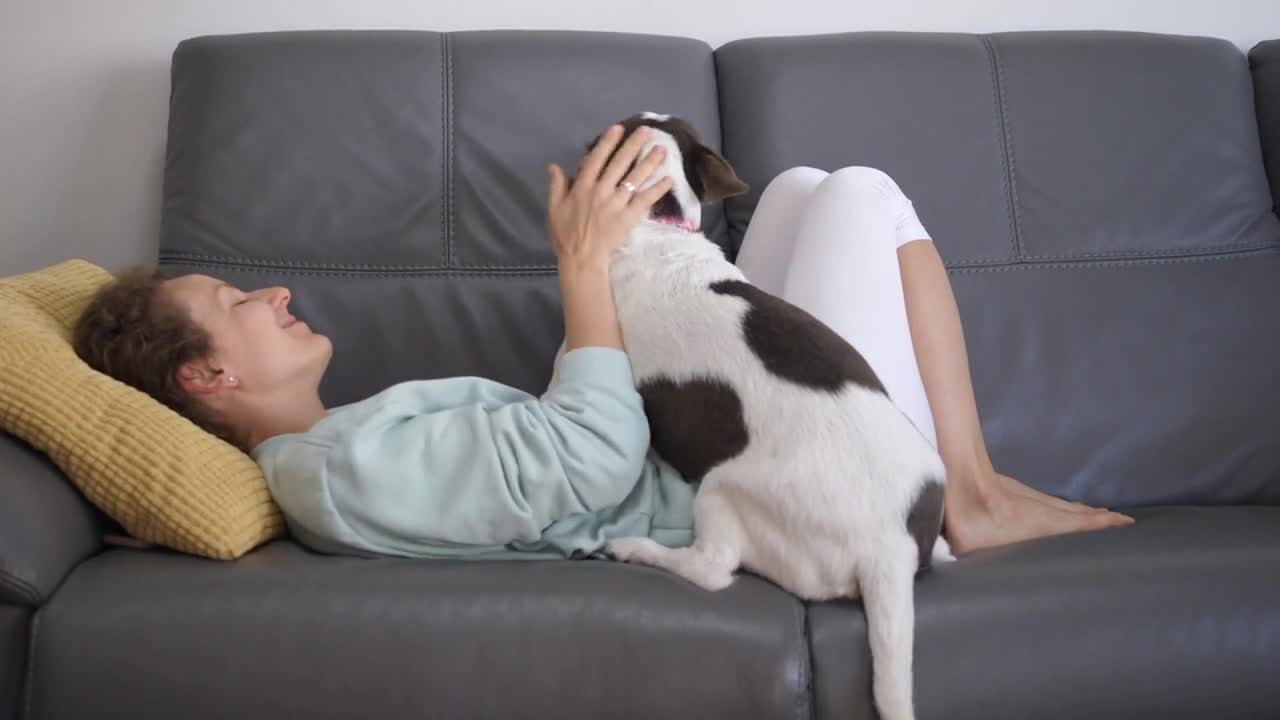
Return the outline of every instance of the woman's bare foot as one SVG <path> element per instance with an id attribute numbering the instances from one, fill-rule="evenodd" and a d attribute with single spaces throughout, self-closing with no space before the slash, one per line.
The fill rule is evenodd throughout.
<path id="1" fill-rule="evenodd" d="M 1081 513 L 1090 513 L 1107 512 L 1102 508 L 1093 507 L 1082 503 L 1070 501 L 1040 492 L 1010 477 L 993 471 L 987 478 L 1002 486 L 1005 491 L 1022 495 L 1027 498 L 1038 501 L 1063 510 Z"/>
<path id="2" fill-rule="evenodd" d="M 1034 490 L 1013 479 L 991 471 L 981 476 L 949 473 L 945 501 L 945 537 L 956 554 L 1053 535 L 1101 529 L 1132 524 L 1132 518 L 1121 514 L 1057 499 Z"/>

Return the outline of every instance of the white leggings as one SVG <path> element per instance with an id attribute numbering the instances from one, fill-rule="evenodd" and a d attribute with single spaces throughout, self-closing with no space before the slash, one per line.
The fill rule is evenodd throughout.
<path id="1" fill-rule="evenodd" d="M 910 336 L 897 249 L 912 240 L 930 240 L 910 201 L 887 174 L 868 167 L 847 167 L 831 173 L 808 167 L 797 167 L 781 173 L 765 189 L 747 229 L 736 263 L 752 284 L 805 310 L 845 338 L 865 357 L 889 393 L 892 400 L 936 447 L 934 424 Z"/>

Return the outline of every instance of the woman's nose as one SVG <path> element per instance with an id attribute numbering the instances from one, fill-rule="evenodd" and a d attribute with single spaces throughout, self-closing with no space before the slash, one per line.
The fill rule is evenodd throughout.
<path id="1" fill-rule="evenodd" d="M 271 289 L 270 303 L 274 309 L 283 309 L 287 306 L 291 298 L 291 293 L 287 288 L 281 287 L 276 287 Z"/>
<path id="2" fill-rule="evenodd" d="M 248 294 L 250 298 L 266 303 L 274 310 L 279 310 L 286 307 L 291 298 L 291 294 L 287 288 L 279 287 L 272 287 L 255 290 Z"/>

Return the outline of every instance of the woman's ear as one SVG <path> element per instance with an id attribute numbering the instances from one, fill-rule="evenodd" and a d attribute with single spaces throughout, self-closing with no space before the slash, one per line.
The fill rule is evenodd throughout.
<path id="1" fill-rule="evenodd" d="M 199 360 L 185 363 L 179 367 L 176 374 L 178 382 L 185 392 L 193 396 L 209 395 L 217 392 L 231 385 L 230 377 L 227 373 L 216 369 L 206 360 Z"/>
<path id="2" fill-rule="evenodd" d="M 727 161 L 712 149 L 701 145 L 697 166 L 704 190 L 703 202 L 708 203 L 744 193 L 750 188 L 741 180 Z"/>

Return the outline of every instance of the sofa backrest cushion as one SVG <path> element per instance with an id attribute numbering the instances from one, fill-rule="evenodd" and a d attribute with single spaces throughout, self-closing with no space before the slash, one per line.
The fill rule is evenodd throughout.
<path id="1" fill-rule="evenodd" d="M 587 143 L 607 125 L 644 109 L 681 115 L 695 125 L 708 145 L 719 147 L 719 118 L 711 47 L 697 40 L 611 33 L 519 31 L 440 33 L 408 31 L 318 31 L 199 37 L 182 42 L 175 51 L 160 252 L 161 266 L 172 272 L 202 272 L 248 287 L 283 284 L 294 290 L 294 312 L 335 341 L 335 356 L 321 392 L 329 404 L 356 401 L 401 380 L 478 374 L 534 392 L 545 388 L 562 331 L 554 258 L 545 229 L 546 167 L 553 161 L 572 172 Z M 727 237 L 722 210 L 717 206 L 705 209 L 704 226 L 717 241 Z"/>
<path id="2" fill-rule="evenodd" d="M 767 180 L 790 166 L 870 165 L 892 174 L 913 201 L 949 268 L 963 317 L 980 412 L 997 467 L 1043 489 L 1107 506 L 1179 502 L 1280 502 L 1280 363 L 1280 325 L 1258 310 L 1280 304 L 1280 231 L 1263 169 L 1248 66 L 1241 51 L 1222 40 L 1116 32 L 1034 32 L 991 35 L 867 33 L 735 41 L 716 51 L 725 152 L 753 192 L 727 202 L 732 244 L 736 247 Z"/>
<path id="3" fill-rule="evenodd" d="M 1269 176 L 1273 201 L 1280 212 L 1280 39 L 1261 42 L 1251 49 L 1248 55 L 1253 78 L 1256 109 L 1265 167 Z"/>

